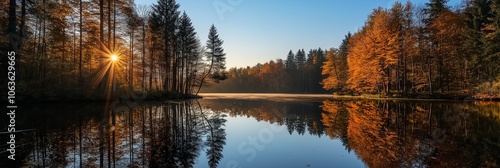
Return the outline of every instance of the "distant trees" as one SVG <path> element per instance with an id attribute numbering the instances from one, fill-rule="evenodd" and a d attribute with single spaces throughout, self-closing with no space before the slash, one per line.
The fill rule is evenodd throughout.
<path id="1" fill-rule="evenodd" d="M 311 50 L 306 54 L 305 49 L 299 49 L 296 54 L 289 50 L 286 60 L 279 59 L 270 61 L 263 64 L 258 64 L 252 67 L 240 68 L 230 68 L 227 73 L 227 80 L 215 86 L 207 87 L 201 90 L 204 92 L 278 92 L 282 93 L 286 92 L 295 93 L 325 93 L 325 92 L 320 83 L 322 79 L 321 68 L 325 59 L 325 51 L 320 48 Z"/>
<path id="2" fill-rule="evenodd" d="M 332 48 L 326 51 L 320 49 L 307 52 L 301 49 L 294 53 L 290 49 L 282 67 L 273 69 L 284 69 L 287 75 L 279 75 L 282 71 L 274 70 L 268 74 L 270 67 L 276 62 L 272 61 L 267 63 L 245 68 L 234 68 L 229 71 L 229 80 L 218 87 L 208 88 L 204 91 L 247 92 L 266 92 L 321 93 L 322 89 L 331 90 L 338 94 L 355 93 L 365 93 L 378 94 L 390 96 L 432 97 L 462 97 L 474 95 L 481 97 L 499 97 L 500 73 L 500 34 L 500 0 L 474 0 L 465 2 L 465 7 L 457 9 L 452 9 L 446 5 L 447 0 L 431 0 L 423 6 L 415 6 L 409 2 L 405 4 L 397 2 L 389 9 L 377 8 L 369 15 L 365 24 L 359 31 L 353 34 L 349 33 L 338 48 Z M 287 85 L 276 85 L 277 81 L 286 81 Z"/>

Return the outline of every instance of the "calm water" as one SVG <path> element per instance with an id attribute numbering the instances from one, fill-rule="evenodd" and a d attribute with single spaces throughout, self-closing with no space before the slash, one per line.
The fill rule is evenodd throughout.
<path id="1" fill-rule="evenodd" d="M 61 104 L 20 106 L 16 116 L 16 129 L 35 129 L 16 134 L 16 162 L 7 162 L 5 150 L 6 146 L 2 145 L 0 167 L 98 167 L 102 165 L 106 167 L 238 167 L 246 168 L 277 167 L 317 168 L 322 167 L 500 167 L 500 102 L 424 101 L 342 100 L 333 100 L 326 96 L 282 95 L 206 95 L 205 99 L 177 102 L 150 102 L 126 101 L 107 107 L 102 104 Z M 4 134 L 0 134 L 0 142 L 6 142 L 8 137 Z M 115 107 L 115 113 L 111 112 L 111 107 Z M 7 122 L 2 116 L 2 124 Z"/>

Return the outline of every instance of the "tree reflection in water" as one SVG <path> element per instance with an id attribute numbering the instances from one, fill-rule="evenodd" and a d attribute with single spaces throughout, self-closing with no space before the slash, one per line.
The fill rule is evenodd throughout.
<path id="1" fill-rule="evenodd" d="M 15 135 L 21 147 L 16 148 L 16 162 L 7 167 L 191 167 L 198 166 L 207 167 L 218 167 L 220 160 L 224 157 L 223 148 L 226 143 L 226 117 L 249 117 L 288 128 L 290 138 L 311 135 L 341 140 L 347 151 L 352 151 L 369 167 L 492 167 L 499 166 L 500 154 L 500 102 L 381 101 L 366 101 L 352 100 L 315 102 L 289 101 L 282 102 L 263 100 L 206 99 L 199 102 L 191 101 L 171 102 L 167 104 L 150 102 L 120 111 L 103 113 L 104 105 L 95 104 L 63 106 L 59 105 L 43 105 L 23 108 L 23 115 L 18 115 L 16 119 L 25 128 L 36 128 L 36 131 L 23 132 Z M 196 163 L 203 156 L 199 155 L 206 155 L 207 163 Z M 5 136 L 1 136 L 0 141 L 6 142 Z M 0 165 L 4 165 L 5 160 L 0 160 Z"/>
<path id="2" fill-rule="evenodd" d="M 223 127 L 226 121 L 223 114 L 210 111 L 202 112 L 193 101 L 183 101 L 166 104 L 162 103 L 150 103 L 132 108 L 125 108 L 114 113 L 110 111 L 103 113 L 99 112 L 108 107 L 98 104 L 74 106 L 48 106 L 42 105 L 36 108 L 24 109 L 27 115 L 18 115 L 18 121 L 28 128 L 37 128 L 36 131 L 19 134 L 18 139 L 22 142 L 28 142 L 17 151 L 16 162 L 10 162 L 12 167 L 141 167 L 193 167 L 204 145 L 208 146 L 207 152 L 210 162 L 205 164 L 215 167 L 222 157 L 222 150 L 225 143 L 225 131 Z M 8 162 L 5 160 L 0 160 L 0 166 Z"/>
<path id="3" fill-rule="evenodd" d="M 352 148 L 358 157 L 362 159 L 368 167 L 493 167 L 498 166 L 500 159 L 500 138 L 500 118 L 499 103 L 489 106 L 476 102 L 459 103 L 445 102 L 409 102 L 387 101 L 324 101 L 322 107 L 324 111 L 322 121 L 327 128 L 325 133 L 334 138 L 341 138 L 346 148 Z"/>
<path id="4" fill-rule="evenodd" d="M 226 138 L 225 129 L 223 128 L 224 124 L 227 120 L 223 118 L 226 116 L 223 114 L 214 114 L 216 115 L 212 115 L 208 120 L 208 123 L 210 127 L 209 133 L 206 140 L 205 144 L 208 148 L 207 152 L 206 152 L 208 159 L 208 163 L 211 168 L 216 168 L 220 160 L 222 159 L 223 155 L 222 153 L 223 147 L 226 143 L 225 142 Z"/>
<path id="5" fill-rule="evenodd" d="M 500 103 L 470 102 L 408 101 L 355 101 L 351 100 L 335 101 L 326 100 L 320 104 L 300 102 L 288 102 L 257 100 L 226 100 L 204 101 L 214 109 L 227 111 L 230 116 L 239 116 L 252 117 L 259 121 L 263 120 L 272 123 L 287 127 L 289 134 L 297 133 L 302 136 L 306 129 L 309 134 L 319 136 L 326 135 L 333 139 L 340 139 L 347 151 L 352 151 L 369 167 L 494 167 L 499 165 L 500 157 Z"/>

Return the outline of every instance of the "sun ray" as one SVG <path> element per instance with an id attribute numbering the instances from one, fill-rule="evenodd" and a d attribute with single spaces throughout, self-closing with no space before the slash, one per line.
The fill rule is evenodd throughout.
<path id="1" fill-rule="evenodd" d="M 99 50 L 99 54 L 104 56 L 107 57 L 105 64 L 99 71 L 95 76 L 92 81 L 92 86 L 93 88 L 97 88 L 99 84 L 103 84 L 104 93 L 105 93 L 107 98 L 109 99 L 112 93 L 113 87 L 113 83 L 117 84 L 116 83 L 117 76 L 120 76 L 117 74 L 117 68 L 118 68 L 122 67 L 123 63 L 119 56 L 121 52 L 122 53 L 120 49 L 117 50 L 113 49 L 109 49 L 106 45 L 101 42 L 101 49 Z"/>

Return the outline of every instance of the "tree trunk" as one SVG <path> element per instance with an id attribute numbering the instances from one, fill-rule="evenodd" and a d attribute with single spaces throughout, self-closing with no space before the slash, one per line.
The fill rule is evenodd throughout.
<path id="1" fill-rule="evenodd" d="M 83 26 L 82 17 L 82 10 L 83 12 L 82 4 L 82 0 L 80 0 L 79 3 L 79 9 L 80 7 L 79 14 L 80 12 L 79 20 L 80 24 L 79 25 L 80 34 L 79 39 L 79 72 L 79 76 L 78 81 L 80 88 L 82 85 L 83 80 L 82 77 L 82 45 L 83 33 L 82 24 Z"/>
<path id="2" fill-rule="evenodd" d="M 104 40 L 104 10 L 103 8 L 104 0 L 100 0 L 99 3 L 99 7 L 100 13 L 99 11 L 100 16 L 99 31 L 100 29 L 99 35 L 101 47 L 101 51 L 105 51 Z M 100 55 L 99 62 L 99 69 L 100 69 L 104 68 L 105 60 L 105 56 L 102 52 Z M 105 79 L 103 79 L 99 81 L 99 89 L 102 93 L 104 90 L 104 83 Z"/>
<path id="3" fill-rule="evenodd" d="M 143 20 L 142 31 L 142 37 L 143 35 L 142 40 L 142 84 L 141 91 L 144 92 L 145 90 L 145 66 L 146 68 L 145 61 L 146 52 L 145 49 L 145 40 L 146 42 L 145 35 L 145 24 Z M 151 64 L 150 66 L 152 66 Z"/>

